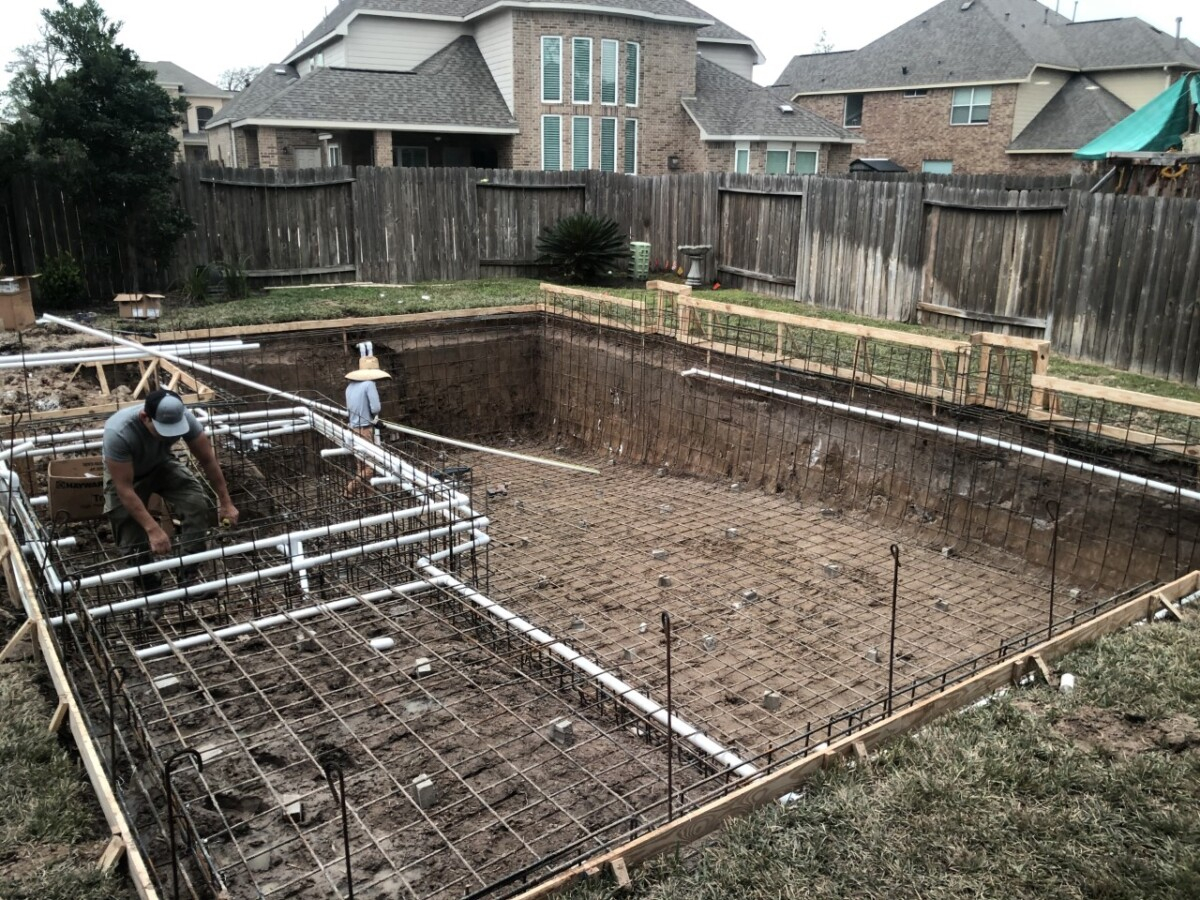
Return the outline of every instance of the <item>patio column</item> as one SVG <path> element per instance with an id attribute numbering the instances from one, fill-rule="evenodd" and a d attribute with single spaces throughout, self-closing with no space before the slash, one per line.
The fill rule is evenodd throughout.
<path id="1" fill-rule="evenodd" d="M 378 130 L 374 132 L 374 165 L 378 167 L 389 167 L 393 166 L 392 138 L 392 133 L 389 131 Z"/>

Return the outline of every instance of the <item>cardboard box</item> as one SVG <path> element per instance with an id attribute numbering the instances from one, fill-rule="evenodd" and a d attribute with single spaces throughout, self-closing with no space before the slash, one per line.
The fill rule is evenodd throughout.
<path id="1" fill-rule="evenodd" d="M 0 327 L 6 330 L 17 330 L 34 325 L 36 318 L 32 303 L 30 280 L 23 276 L 0 278 Z"/>
<path id="2" fill-rule="evenodd" d="M 152 319 L 161 317 L 163 295 L 159 294 L 139 293 L 121 293 L 114 296 L 114 301 L 117 305 L 119 317 L 131 319 Z"/>
<path id="3" fill-rule="evenodd" d="M 104 469 L 101 455 L 52 460 L 47 467 L 47 490 L 51 517 L 56 518 L 63 513 L 71 521 L 94 519 L 102 517 L 104 506 L 103 481 Z"/>

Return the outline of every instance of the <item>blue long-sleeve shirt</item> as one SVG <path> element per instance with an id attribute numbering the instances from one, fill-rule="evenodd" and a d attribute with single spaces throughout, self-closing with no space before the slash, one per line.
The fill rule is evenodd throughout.
<path id="1" fill-rule="evenodd" d="M 349 415 L 349 427 L 354 428 L 361 428 L 369 426 L 372 420 L 381 411 L 381 401 L 375 383 L 371 381 L 357 381 L 348 383 L 346 390 L 346 405 Z"/>

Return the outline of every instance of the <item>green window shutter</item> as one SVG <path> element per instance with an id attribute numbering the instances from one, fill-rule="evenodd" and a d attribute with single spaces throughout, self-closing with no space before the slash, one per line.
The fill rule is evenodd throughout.
<path id="1" fill-rule="evenodd" d="M 577 38 L 572 40 L 573 54 L 572 64 L 573 68 L 573 103 L 591 103 L 591 94 L 592 42 L 591 38 Z"/>
<path id="2" fill-rule="evenodd" d="M 637 120 L 626 119 L 624 135 L 624 173 L 629 174 L 637 174 L 637 144 L 638 124 Z"/>
<path id="3" fill-rule="evenodd" d="M 601 40 L 602 49 L 601 60 L 601 103 L 607 105 L 615 105 L 617 101 L 617 78 L 619 43 L 614 40 Z"/>
<path id="4" fill-rule="evenodd" d="M 562 170 L 561 125 L 561 117 L 556 115 L 547 115 L 542 117 L 542 143 L 543 171 L 558 171 Z"/>
<path id="5" fill-rule="evenodd" d="M 640 45 L 635 42 L 626 42 L 626 51 L 625 94 L 625 102 L 627 106 L 638 106 L 640 101 Z"/>
<path id="6" fill-rule="evenodd" d="M 562 102 L 562 37 L 542 36 L 542 102 Z"/>
<path id="7" fill-rule="evenodd" d="M 615 172 L 616 136 L 617 119 L 605 117 L 601 119 L 600 138 L 600 170 L 606 172 Z"/>
<path id="8" fill-rule="evenodd" d="M 591 117 L 580 116 L 572 118 L 572 168 L 576 170 L 585 170 L 591 168 Z"/>

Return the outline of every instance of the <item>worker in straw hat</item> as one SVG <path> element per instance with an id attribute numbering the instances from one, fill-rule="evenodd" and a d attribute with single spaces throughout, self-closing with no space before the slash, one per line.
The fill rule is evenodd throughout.
<path id="1" fill-rule="evenodd" d="M 369 441 L 376 441 L 373 425 L 381 410 L 381 401 L 375 382 L 392 377 L 380 368 L 378 360 L 373 354 L 372 342 L 364 342 L 357 345 L 360 355 L 357 368 L 347 373 L 346 403 L 349 419 L 349 427 L 359 436 Z M 348 483 L 345 492 L 347 497 L 352 496 L 361 487 L 365 487 L 374 470 L 369 464 L 360 461 L 357 478 Z"/>

